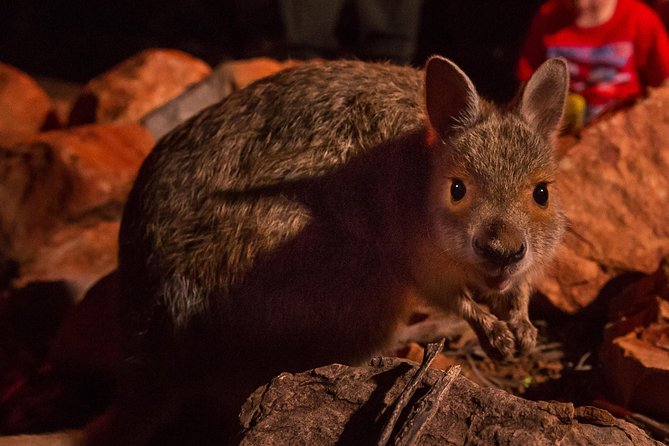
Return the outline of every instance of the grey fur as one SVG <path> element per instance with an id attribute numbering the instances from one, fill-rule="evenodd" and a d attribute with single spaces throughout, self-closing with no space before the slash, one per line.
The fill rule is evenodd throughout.
<path id="1" fill-rule="evenodd" d="M 567 79 L 564 62 L 552 62 L 531 80 L 542 95 L 522 98 L 520 105 L 503 111 L 478 98 L 471 82 L 452 62 L 435 56 L 428 64 L 427 98 L 434 110 L 428 119 L 424 112 L 423 73 L 414 69 L 350 61 L 309 64 L 264 79 L 210 107 L 163 138 L 145 161 L 128 201 L 121 228 L 120 253 L 126 357 L 117 410 L 107 427 L 93 436 L 92 444 L 144 444 L 188 413 L 209 428 L 222 425 L 230 430 L 230 420 L 250 391 L 281 371 L 296 371 L 334 362 L 358 364 L 384 348 L 417 295 L 463 316 L 476 331 L 485 349 L 494 357 L 507 357 L 533 348 L 536 332 L 526 317 L 530 283 L 549 260 L 562 234 L 563 218 L 553 189 L 547 207 L 538 206 L 531 197 L 536 184 L 551 181 L 555 168 L 551 144 L 553 127 L 527 118 L 539 110 L 561 116 Z M 468 194 L 457 204 L 449 196 L 455 178 L 465 181 Z M 456 83 L 461 106 L 443 106 L 443 97 Z M 547 104 L 545 85 L 557 85 L 556 97 Z M 528 255 L 506 262 L 516 253 L 521 245 Z M 492 313 L 477 305 L 477 299 L 489 303 Z"/>

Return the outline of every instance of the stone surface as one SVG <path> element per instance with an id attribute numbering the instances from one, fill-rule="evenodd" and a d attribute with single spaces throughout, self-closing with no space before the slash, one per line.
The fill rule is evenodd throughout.
<path id="1" fill-rule="evenodd" d="M 57 118 L 51 101 L 43 89 L 27 74 L 9 65 L 0 63 L 0 145 L 10 145 L 37 134 L 42 128 L 57 125 Z"/>
<path id="2" fill-rule="evenodd" d="M 117 276 L 115 270 L 95 283 L 86 293 L 84 298 L 65 319 L 54 337 L 50 351 L 50 358 L 57 370 L 63 373 L 72 375 L 96 373 L 112 379 L 116 378 L 116 369 L 120 362 L 120 333 L 118 309 L 119 294 Z"/>
<path id="3" fill-rule="evenodd" d="M 146 114 L 177 96 L 190 86 L 202 80 L 210 74 L 211 68 L 204 62 L 181 51 L 168 49 L 149 49 L 141 52 L 88 82 L 71 110 L 69 121 L 70 126 L 91 123 L 136 123 Z"/>
<path id="4" fill-rule="evenodd" d="M 35 80 L 44 90 L 51 100 L 59 123 L 67 123 L 72 106 L 81 92 L 83 85 L 78 83 L 63 80 L 49 77 L 40 76 L 36 76 Z"/>
<path id="5" fill-rule="evenodd" d="M 665 257 L 659 269 L 654 273 L 643 278 L 613 298 L 610 308 L 610 321 L 606 329 L 600 355 L 601 369 L 607 384 L 608 397 L 615 402 L 629 409 L 665 420 L 669 420 L 669 334 L 669 257 Z"/>
<path id="6" fill-rule="evenodd" d="M 28 142 L 9 147 L 0 147 L 0 200 L 3 204 L 0 208 L 0 251 L 24 264 L 34 256 L 35 252 L 62 223 L 80 223 L 85 221 L 112 220 L 119 218 L 126 198 L 140 164 L 153 146 L 153 138 L 145 129 L 137 125 L 116 126 L 112 125 L 92 125 L 43 133 Z"/>
<path id="7" fill-rule="evenodd" d="M 82 446 L 84 443 L 84 435 L 82 431 L 77 431 L 73 430 L 71 431 L 47 434 L 24 435 L 8 436 L 0 437 L 0 446 Z"/>
<path id="8" fill-rule="evenodd" d="M 117 264 L 119 221 L 115 220 L 94 222 L 86 225 L 66 224 L 60 226 L 48 235 L 44 242 L 38 247 L 31 258 L 26 260 L 21 266 L 21 274 L 14 284 L 19 287 L 38 281 L 61 281 L 66 283 L 76 303 L 81 301 L 88 289 L 101 278 L 114 270 Z"/>
<path id="9" fill-rule="evenodd" d="M 372 367 L 352 368 L 340 365 L 332 365 L 295 375 L 283 374 L 274 379 L 269 385 L 259 388 L 247 401 L 239 417 L 246 429 L 241 444 L 246 446 L 276 444 L 308 445 L 375 444 L 385 421 L 382 411 L 394 400 L 417 369 L 410 363 L 385 358 Z M 660 445 L 638 428 L 614 417 L 605 411 L 591 407 L 575 408 L 572 404 L 527 401 L 496 389 L 479 387 L 460 375 L 440 402 L 437 414 L 427 423 L 415 445 L 459 445 L 468 444 L 541 445 L 557 444 L 610 445 Z M 424 394 L 445 372 L 431 369 L 422 381 L 423 392 L 419 387 L 417 395 Z"/>
<path id="10" fill-rule="evenodd" d="M 666 222 L 667 203 L 669 203 L 669 86 L 651 92 L 650 98 L 584 130 L 581 140 L 570 148 L 560 163 L 558 185 L 569 222 L 565 242 L 558 253 L 558 259 L 548 278 L 540 284 L 540 290 L 550 298 L 552 302 L 565 311 L 574 312 L 590 304 L 598 295 L 603 286 L 614 277 L 630 271 L 653 272 L 663 254 L 669 253 L 669 226 Z"/>
<path id="11" fill-rule="evenodd" d="M 221 72 L 224 72 L 230 80 L 233 90 L 238 90 L 243 88 L 257 80 L 275 73 L 284 69 L 296 66 L 304 62 L 295 60 L 289 60 L 282 62 L 268 58 L 256 58 L 245 60 L 234 60 L 221 64 L 219 68 Z"/>
<path id="12" fill-rule="evenodd" d="M 254 59 L 231 61 L 222 63 L 215 68 L 209 77 L 198 83 L 167 103 L 147 114 L 141 122 L 153 135 L 157 140 L 179 124 L 206 107 L 219 101 L 234 91 L 241 89 L 250 83 L 261 78 L 275 73 L 285 68 L 295 65 L 299 62 L 280 62 L 267 58 L 258 58 Z"/>

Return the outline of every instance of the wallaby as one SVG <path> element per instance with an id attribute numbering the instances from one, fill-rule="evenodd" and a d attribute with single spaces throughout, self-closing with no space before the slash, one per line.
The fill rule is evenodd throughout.
<path id="1" fill-rule="evenodd" d="M 460 315 L 473 327 L 485 351 L 494 358 L 507 358 L 533 349 L 537 332 L 528 319 L 529 288 L 550 260 L 563 233 L 564 219 L 553 183 L 556 168 L 552 143 L 562 115 L 568 83 L 566 64 L 557 58 L 543 63 L 512 104 L 501 109 L 480 98 L 469 78 L 451 61 L 437 56 L 430 58 L 424 70 L 355 61 L 309 63 L 261 80 L 200 113 L 163 138 L 144 162 L 126 205 L 120 233 L 120 268 L 125 355 L 117 405 L 105 427 L 92 436 L 91 444 L 139 445 L 175 441 L 189 429 L 216 443 L 216 435 L 229 434 L 244 399 L 258 386 L 283 371 L 295 372 L 333 363 L 360 364 L 384 349 L 418 297 Z"/>

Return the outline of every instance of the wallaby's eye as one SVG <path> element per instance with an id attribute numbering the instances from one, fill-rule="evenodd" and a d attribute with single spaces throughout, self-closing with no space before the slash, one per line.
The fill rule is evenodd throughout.
<path id="1" fill-rule="evenodd" d="M 466 188 L 462 180 L 458 179 L 453 179 L 452 181 L 450 190 L 451 196 L 454 202 L 457 202 L 463 199 L 466 193 Z"/>
<path id="2" fill-rule="evenodd" d="M 548 202 L 549 194 L 548 189 L 548 185 L 542 182 L 536 185 L 533 194 L 533 198 L 536 203 L 541 206 L 546 206 Z"/>

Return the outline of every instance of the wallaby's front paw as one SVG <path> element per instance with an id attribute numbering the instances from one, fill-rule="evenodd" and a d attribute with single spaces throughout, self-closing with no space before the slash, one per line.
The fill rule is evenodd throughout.
<path id="1" fill-rule="evenodd" d="M 515 350 L 515 339 L 514 335 L 508 326 L 506 322 L 500 321 L 496 321 L 491 324 L 490 329 L 478 337 L 482 347 L 488 355 L 490 357 L 495 360 L 507 360 L 513 357 Z"/>
<path id="2" fill-rule="evenodd" d="M 514 321 L 509 321 L 508 326 L 513 333 L 515 338 L 517 351 L 521 355 L 526 355 L 533 351 L 536 345 L 537 330 L 528 319 L 521 319 Z"/>

